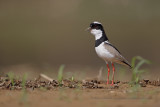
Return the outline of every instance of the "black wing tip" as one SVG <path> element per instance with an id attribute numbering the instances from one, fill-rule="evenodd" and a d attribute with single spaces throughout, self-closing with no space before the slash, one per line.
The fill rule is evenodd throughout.
<path id="1" fill-rule="evenodd" d="M 130 65 L 130 67 L 129 65 L 130 69 L 134 68 Z"/>
<path id="2" fill-rule="evenodd" d="M 130 64 L 125 61 L 121 61 L 131 69 L 133 68 Z"/>

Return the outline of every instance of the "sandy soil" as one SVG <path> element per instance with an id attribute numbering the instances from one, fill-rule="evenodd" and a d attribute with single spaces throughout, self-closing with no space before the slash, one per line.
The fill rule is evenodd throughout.
<path id="1" fill-rule="evenodd" d="M 75 77 L 76 79 L 83 78 L 82 80 L 72 82 L 67 80 L 64 80 L 62 86 L 58 83 L 56 81 L 50 82 L 45 81 L 41 79 L 42 80 L 35 81 L 35 76 L 37 79 L 39 73 L 32 75 L 36 72 L 29 72 L 29 74 L 33 74 L 29 75 L 29 79 L 32 78 L 32 81 L 28 80 L 25 85 L 25 90 L 23 89 L 22 84 L 22 80 L 20 79 L 14 81 L 14 86 L 12 85 L 12 81 L 7 79 L 3 78 L 0 79 L 0 107 L 22 107 L 20 106 L 29 107 L 84 107 L 136 107 L 160 107 L 160 82 L 158 78 L 159 78 L 159 72 L 151 72 L 152 76 L 149 74 L 145 77 L 150 81 L 146 82 L 142 81 L 140 86 L 133 86 L 131 87 L 127 81 L 126 83 L 126 80 L 130 81 L 130 80 L 126 78 L 130 78 L 131 76 L 127 74 L 121 75 L 124 73 L 122 72 L 118 72 L 116 73 L 117 77 L 116 79 L 122 80 L 120 82 L 118 81 L 115 82 L 115 86 L 111 87 L 110 85 L 108 86 L 107 87 L 105 81 L 91 81 L 94 79 L 88 79 L 90 80 L 85 79 L 86 81 L 83 80 L 85 77 L 83 75 L 81 77 L 79 72 Z M 95 74 L 93 71 L 95 70 L 88 70 L 92 72 L 88 72 L 87 76 L 93 77 L 97 77 L 97 70 Z M 45 71 L 45 73 L 53 78 L 51 73 L 46 73 Z M 106 77 L 106 73 L 104 72 L 103 71 L 103 76 Z M 54 75 L 57 76 L 57 74 Z M 19 70 L 22 71 L 24 70 Z"/>
<path id="2" fill-rule="evenodd" d="M 32 90 L 34 89 L 28 88 L 26 91 L 22 90 L 13 90 L 1 89 L 0 92 L 0 103 L 1 107 L 18 107 L 22 106 L 33 107 L 37 106 L 38 107 L 51 107 L 49 106 L 56 107 L 83 107 L 81 106 L 90 107 L 108 107 L 106 106 L 113 107 L 159 107 L 160 105 L 160 101 L 159 103 L 160 97 L 160 86 L 146 85 L 146 87 L 131 87 L 130 85 L 126 84 L 119 84 L 119 88 L 113 89 L 112 87 L 108 86 L 102 89 L 96 88 L 98 89 L 83 88 L 85 89 L 79 88 L 58 87 L 48 90 L 44 88 L 39 88 Z"/>

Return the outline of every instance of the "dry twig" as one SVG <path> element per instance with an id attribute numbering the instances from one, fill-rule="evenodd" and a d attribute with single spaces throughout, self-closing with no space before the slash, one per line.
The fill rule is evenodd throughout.
<path id="1" fill-rule="evenodd" d="M 40 74 L 40 77 L 52 82 L 53 80 L 53 79 L 43 74 Z"/>

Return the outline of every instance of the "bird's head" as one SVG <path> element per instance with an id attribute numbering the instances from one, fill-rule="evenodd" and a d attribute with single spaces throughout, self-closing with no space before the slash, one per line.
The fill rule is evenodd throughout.
<path id="1" fill-rule="evenodd" d="M 91 23 L 88 29 L 91 33 L 92 34 L 97 38 L 95 39 L 100 39 L 98 38 L 102 37 L 103 29 L 103 27 L 101 23 L 96 21 L 92 22 L 94 23 Z"/>

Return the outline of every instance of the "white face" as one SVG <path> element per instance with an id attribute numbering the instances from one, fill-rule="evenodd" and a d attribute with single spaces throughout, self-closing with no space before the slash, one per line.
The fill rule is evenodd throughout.
<path id="1" fill-rule="evenodd" d="M 102 31 L 98 29 L 99 30 L 95 29 L 92 29 L 91 31 L 91 35 L 92 33 L 94 35 L 96 40 L 101 38 L 102 36 Z"/>

